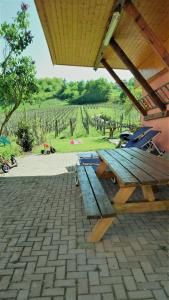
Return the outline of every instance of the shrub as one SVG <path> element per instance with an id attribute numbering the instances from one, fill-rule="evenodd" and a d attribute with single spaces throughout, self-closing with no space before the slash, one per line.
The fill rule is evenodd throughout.
<path id="1" fill-rule="evenodd" d="M 18 139 L 17 140 L 17 144 L 19 144 L 23 150 L 25 152 L 32 151 L 33 145 L 34 140 L 32 132 L 31 132 L 29 124 L 22 122 L 21 122 L 18 127 L 18 129 L 16 133 Z"/>

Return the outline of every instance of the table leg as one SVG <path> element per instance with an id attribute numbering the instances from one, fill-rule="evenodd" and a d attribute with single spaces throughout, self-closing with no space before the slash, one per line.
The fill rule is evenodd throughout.
<path id="1" fill-rule="evenodd" d="M 120 187 L 119 191 L 118 191 L 113 199 L 113 203 L 118 204 L 122 204 L 126 203 L 129 198 L 133 193 L 136 188 L 137 187 Z"/>
<path id="2" fill-rule="evenodd" d="M 150 201 L 155 201 L 155 198 L 154 193 L 152 187 L 153 186 L 147 185 L 143 185 L 141 186 L 142 190 L 145 200 Z"/>
<path id="3" fill-rule="evenodd" d="M 115 218 L 110 217 L 112 218 L 105 218 L 99 219 L 92 230 L 87 239 L 88 242 L 96 242 L 100 241 L 103 236 L 111 225 L 114 219 L 115 221 Z"/>
<path id="4" fill-rule="evenodd" d="M 103 161 L 102 160 L 98 167 L 96 171 L 96 176 L 97 174 L 98 178 L 102 176 L 102 175 L 105 171 L 107 166 L 105 162 Z"/>

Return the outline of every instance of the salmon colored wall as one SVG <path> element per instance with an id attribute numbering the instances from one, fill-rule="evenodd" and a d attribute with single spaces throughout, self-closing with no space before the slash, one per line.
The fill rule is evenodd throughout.
<path id="1" fill-rule="evenodd" d="M 160 130 L 161 132 L 161 134 L 155 139 L 154 140 L 161 150 L 166 150 L 164 151 L 169 152 L 169 117 L 165 117 L 167 118 L 161 118 L 154 120 L 152 120 L 144 121 L 142 117 L 142 125 L 151 126 L 154 128 L 152 129 Z M 162 74 L 158 77 L 157 77 L 150 81 L 150 85 L 154 88 L 152 89 L 156 89 L 161 86 L 167 82 L 169 82 L 169 71 L 168 71 L 163 74 Z M 149 110 L 148 114 L 151 114 L 156 113 L 161 111 L 159 109 Z M 143 97 L 145 94 L 145 92 L 143 92 Z M 169 105 L 167 106 L 168 110 L 169 110 Z"/>

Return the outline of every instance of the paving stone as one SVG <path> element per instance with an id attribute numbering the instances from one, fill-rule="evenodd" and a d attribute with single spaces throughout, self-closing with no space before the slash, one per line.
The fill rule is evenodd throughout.
<path id="1" fill-rule="evenodd" d="M 76 299 L 76 288 L 74 287 L 67 287 L 66 289 L 65 300 L 72 300 Z"/>
<path id="2" fill-rule="evenodd" d="M 43 289 L 42 294 L 42 296 L 53 296 L 64 295 L 64 288 L 49 288 L 47 289 Z"/>
<path id="3" fill-rule="evenodd" d="M 155 299 L 160 300 L 168 300 L 168 297 L 162 289 L 157 290 L 153 291 L 153 293 L 155 297 Z"/>
<path id="4" fill-rule="evenodd" d="M 93 295 L 80 295 L 78 296 L 78 300 L 101 300 L 101 295 L 97 294 Z"/>
<path id="5" fill-rule="evenodd" d="M 127 290 L 130 291 L 138 289 L 137 288 L 134 278 L 131 276 L 124 276 L 123 281 L 124 279 L 124 283 L 125 285 Z"/>
<path id="6" fill-rule="evenodd" d="M 0 279 L 0 290 L 6 290 L 7 289 L 11 279 L 11 276 L 2 276 Z"/>
<path id="7" fill-rule="evenodd" d="M 111 285 L 100 285 L 98 286 L 90 286 L 90 293 L 97 294 L 97 293 L 102 294 L 112 292 L 112 289 Z"/>
<path id="8" fill-rule="evenodd" d="M 55 271 L 55 267 L 37 267 L 36 269 L 36 273 L 42 274 L 45 273 L 54 273 Z"/>
<path id="9" fill-rule="evenodd" d="M 22 281 L 23 273 L 24 273 L 24 269 L 15 269 L 12 279 L 12 282 L 17 282 Z"/>
<path id="10" fill-rule="evenodd" d="M 7 299 L 14 298 L 15 299 L 17 295 L 17 290 L 8 290 L 4 291 L 0 291 L 0 299 Z"/>
<path id="11" fill-rule="evenodd" d="M 72 287 L 76 285 L 76 281 L 73 279 L 64 279 L 62 280 L 56 280 L 55 283 L 55 287 L 58 287 L 56 286 L 61 287 Z"/>
<path id="12" fill-rule="evenodd" d="M 158 282 L 154 281 L 156 282 L 152 282 L 138 283 L 137 285 L 138 289 L 145 290 L 150 290 L 159 289 L 160 287 L 160 282 Z"/>
<path id="13" fill-rule="evenodd" d="M 41 295 L 41 290 L 43 283 L 42 281 L 32 281 L 31 285 L 30 294 L 31 297 L 37 297 Z"/>
<path id="14" fill-rule="evenodd" d="M 100 281 L 99 279 L 99 275 L 98 272 L 89 272 L 89 276 L 88 274 L 89 278 L 89 284 L 92 285 L 99 285 Z"/>
<path id="15" fill-rule="evenodd" d="M 20 290 L 17 297 L 17 300 L 27 300 L 28 298 L 29 291 L 27 290 Z"/>
<path id="16" fill-rule="evenodd" d="M 111 293 L 107 293 L 102 295 L 103 299 L 104 300 L 115 300 L 114 295 Z"/>
<path id="17" fill-rule="evenodd" d="M 143 272 L 140 267 L 140 269 L 136 268 L 138 269 L 132 269 L 133 274 L 135 279 L 135 281 L 139 283 L 140 282 L 146 282 L 146 280 Z"/>
<path id="18" fill-rule="evenodd" d="M 143 270 L 146 274 L 151 273 L 153 273 L 154 272 L 152 267 L 150 263 L 147 261 L 145 262 L 141 262 L 141 265 Z"/>
<path id="19" fill-rule="evenodd" d="M 123 285 L 124 284 L 114 284 L 113 287 L 115 294 L 117 300 L 120 300 L 127 299 L 127 295 L 125 291 L 125 289 Z"/>
<path id="20" fill-rule="evenodd" d="M 82 278 L 84 279 L 78 279 L 78 294 L 88 294 L 89 288 L 88 279 Z"/>
<path id="21" fill-rule="evenodd" d="M 147 290 L 148 291 L 132 291 L 128 292 L 129 298 L 129 299 L 133 300 L 132 299 L 136 300 L 137 299 L 141 300 L 146 299 L 148 299 L 152 297 L 152 292 Z"/>
<path id="22" fill-rule="evenodd" d="M 164 288 L 164 290 L 168 297 L 169 297 L 169 281 L 161 281 L 161 284 Z"/>

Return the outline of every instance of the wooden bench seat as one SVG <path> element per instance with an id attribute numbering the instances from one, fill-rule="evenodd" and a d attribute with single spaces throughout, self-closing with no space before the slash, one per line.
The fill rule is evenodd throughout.
<path id="1" fill-rule="evenodd" d="M 85 210 L 88 218 L 94 219 L 98 219 L 98 220 L 92 231 L 89 235 L 88 242 L 96 242 L 100 240 L 108 229 L 112 223 L 116 214 L 116 212 L 114 208 L 110 202 L 100 182 L 95 173 L 94 169 L 90 166 L 85 166 L 79 165 L 81 166 L 77 166 L 77 172 L 78 178 L 80 185 L 84 203 Z"/>

